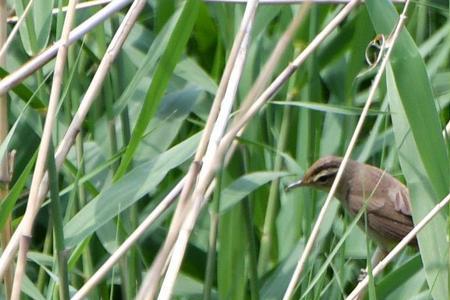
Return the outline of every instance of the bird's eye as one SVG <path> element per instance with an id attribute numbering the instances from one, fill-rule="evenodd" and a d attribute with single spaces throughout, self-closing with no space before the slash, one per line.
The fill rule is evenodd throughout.
<path id="1" fill-rule="evenodd" d="M 317 178 L 316 182 L 319 183 L 324 183 L 328 182 L 333 179 L 334 175 L 335 174 L 326 174 L 328 175 L 323 175 Z"/>

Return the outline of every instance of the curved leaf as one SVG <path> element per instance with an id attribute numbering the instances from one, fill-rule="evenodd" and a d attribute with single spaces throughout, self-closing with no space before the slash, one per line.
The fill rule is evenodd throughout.
<path id="1" fill-rule="evenodd" d="M 261 186 L 271 181 L 281 177 L 290 174 L 286 172 L 256 172 L 254 173 L 247 174 L 239 178 L 232 183 L 225 189 L 222 191 L 220 213 L 224 213 L 230 209 L 235 205 L 241 201 L 242 199 Z"/>
<path id="2" fill-rule="evenodd" d="M 123 178 L 104 190 L 95 198 L 79 211 L 64 227 L 65 244 L 68 248 L 75 246 L 107 222 L 148 193 L 154 190 L 169 171 L 183 163 L 193 155 L 199 140 L 200 134 L 197 134 L 147 162 L 140 165 L 129 172 Z"/>

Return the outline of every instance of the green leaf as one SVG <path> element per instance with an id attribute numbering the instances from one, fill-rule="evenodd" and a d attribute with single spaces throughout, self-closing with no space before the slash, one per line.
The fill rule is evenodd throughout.
<path id="1" fill-rule="evenodd" d="M 293 274 L 294 270 L 299 258 L 303 251 L 305 242 L 304 239 L 301 239 L 288 257 L 282 261 L 280 263 L 270 275 L 262 281 L 260 293 L 261 299 L 282 299 L 283 296 L 288 286 L 290 280 Z"/>
<path id="2" fill-rule="evenodd" d="M 36 92 L 32 92 L 25 84 L 21 83 L 12 88 L 12 90 L 19 98 L 25 102 L 30 102 L 30 106 L 35 109 L 41 112 L 46 112 L 47 108 L 45 104 L 43 102 L 36 94 Z M 10 74 L 2 68 L 0 66 L 0 78 L 4 78 Z"/>
<path id="3" fill-rule="evenodd" d="M 8 150 L 8 146 L 14 134 L 19 123 L 27 110 L 30 103 L 30 100 L 25 107 L 22 110 L 5 138 L 0 144 L 0 161 L 2 161 L 6 154 Z"/>
<path id="4" fill-rule="evenodd" d="M 331 113 L 344 115 L 357 116 L 361 114 L 362 109 L 353 107 L 348 107 L 340 105 L 335 105 L 327 103 L 328 104 L 323 104 L 315 102 L 307 102 L 301 101 L 303 102 L 279 101 L 271 101 L 270 103 L 278 105 L 284 105 L 295 106 L 299 107 L 327 113 Z M 379 111 L 375 110 L 369 110 L 368 115 L 372 115 L 386 114 L 386 112 Z"/>
<path id="5" fill-rule="evenodd" d="M 73 247 L 93 233 L 100 227 L 148 193 L 154 191 L 157 186 L 164 178 L 169 171 L 183 163 L 193 155 L 200 137 L 200 132 L 149 161 L 141 164 L 132 170 L 124 177 L 103 191 L 76 214 L 65 226 L 64 231 L 65 243 L 66 247 Z"/>
<path id="6" fill-rule="evenodd" d="M 185 80 L 189 83 L 194 85 L 208 92 L 212 95 L 215 95 L 217 88 L 217 84 L 194 60 L 190 58 L 186 58 L 181 61 L 175 68 L 174 73 Z"/>
<path id="7" fill-rule="evenodd" d="M 165 96 L 159 108 L 157 113 L 148 126 L 148 134 L 145 134 L 142 139 L 142 143 L 138 150 L 134 156 L 135 161 L 139 161 L 160 153 L 166 151 L 178 134 L 191 110 L 199 96 L 200 92 L 198 89 L 191 86 L 190 86 Z"/>
<path id="8" fill-rule="evenodd" d="M 19 28 L 21 40 L 25 50 L 26 50 L 27 54 L 31 56 L 36 54 L 46 47 L 50 34 L 52 19 L 53 0 L 46 1 L 34 1 L 30 10 L 25 19 L 25 24 Z M 24 10 L 28 3 L 28 1 L 20 0 L 16 0 L 15 5 L 18 16 L 23 15 Z"/>
<path id="9" fill-rule="evenodd" d="M 424 271 L 423 270 L 420 255 L 417 254 L 404 263 L 399 267 L 392 271 L 377 284 L 377 294 L 380 299 L 386 299 L 388 295 L 393 299 L 410 299 L 421 291 L 422 287 L 426 280 Z"/>
<path id="10" fill-rule="evenodd" d="M 426 175 L 425 167 L 422 163 L 417 147 L 417 143 L 411 132 L 411 126 L 406 116 L 400 96 L 397 89 L 396 83 L 392 69 L 388 67 L 386 76 L 387 84 L 388 96 L 390 100 L 391 114 L 396 143 L 398 148 L 401 167 L 407 182 L 411 200 L 414 220 L 417 222 L 423 218 L 434 206 L 434 202 L 438 198 L 434 190 L 431 181 Z M 434 299 L 448 299 L 446 262 L 448 253 L 448 242 L 442 237 L 446 236 L 446 222 L 443 214 L 438 214 L 418 235 L 419 246 L 427 277 L 428 284 Z"/>
<path id="11" fill-rule="evenodd" d="M 436 110 L 430 82 L 426 70 L 425 65 L 415 44 L 408 32 L 403 29 L 394 47 L 391 60 L 391 64 L 399 94 L 406 116 L 411 127 L 411 132 L 417 145 L 418 153 L 437 195 L 441 198 L 448 194 L 449 189 L 448 182 L 450 182 L 450 163 L 448 158 L 447 149 L 441 131 L 441 127 L 438 114 Z M 386 34 L 391 32 L 399 17 L 396 11 L 390 1 L 382 0 L 368 0 L 367 5 L 371 19 L 377 31 Z M 433 200 L 437 202 L 438 198 Z"/>
<path id="12" fill-rule="evenodd" d="M 244 219 L 244 215 L 241 207 L 238 207 L 221 216 L 219 224 L 218 240 L 217 267 L 217 275 L 219 298 L 223 299 L 227 298 L 232 299 L 245 299 L 244 297 L 246 289 L 245 268 L 246 251 L 241 251 L 247 244 L 247 239 L 245 234 L 237 235 L 236 232 L 245 232 Z"/>
<path id="13" fill-rule="evenodd" d="M 114 177 L 115 180 L 121 178 L 126 171 L 133 158 L 133 156 L 150 121 L 153 117 L 159 105 L 171 77 L 174 69 L 186 45 L 196 19 L 199 2 L 198 0 L 187 0 L 179 10 L 180 14 L 177 24 L 170 38 L 168 45 L 159 62 L 147 93 L 146 98 L 134 129 L 132 135 L 121 162 Z"/>
<path id="14" fill-rule="evenodd" d="M 256 172 L 254 173 L 247 174 L 239 178 L 232 183 L 225 189 L 222 191 L 221 200 L 220 213 L 224 213 L 228 211 L 232 208 L 244 198 L 252 192 L 263 185 L 271 181 L 281 177 L 290 174 L 286 172 Z"/>
<path id="15" fill-rule="evenodd" d="M 25 168 L 8 194 L 0 203 L 0 231 L 2 230 L 8 218 L 11 214 L 18 199 L 21 195 L 24 187 L 28 179 L 35 162 L 37 155 L 37 150 L 28 163 Z"/>
<path id="16" fill-rule="evenodd" d="M 32 299 L 39 300 L 45 300 L 46 298 L 42 295 L 40 291 L 36 286 L 29 278 L 28 276 L 25 276 L 23 280 L 22 287 L 22 291 Z"/>
<path id="17" fill-rule="evenodd" d="M 114 115 L 119 115 L 129 102 L 129 99 L 138 91 L 138 87 L 141 82 L 145 79 L 149 79 L 150 73 L 154 68 L 156 64 L 163 54 L 166 48 L 170 38 L 179 19 L 179 14 L 176 14 L 171 18 L 160 33 L 156 37 L 142 60 L 131 81 L 127 86 L 124 92 L 120 96 L 120 97 L 114 104 Z"/>

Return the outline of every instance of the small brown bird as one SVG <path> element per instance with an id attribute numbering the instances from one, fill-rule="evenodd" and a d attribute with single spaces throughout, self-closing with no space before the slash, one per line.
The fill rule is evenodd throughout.
<path id="1" fill-rule="evenodd" d="M 414 226 L 411 215 L 411 207 L 407 188 L 398 180 L 386 172 L 373 166 L 349 160 L 344 171 L 335 195 L 340 201 L 351 216 L 355 216 L 367 201 L 366 205 L 368 225 L 368 234 L 377 244 L 380 250 L 373 259 L 374 266 L 407 234 L 411 231 Z M 302 179 L 289 185 L 286 190 L 298 187 L 312 187 L 329 192 L 343 158 L 334 156 L 327 156 L 316 161 L 306 172 Z M 358 224 L 365 232 L 364 218 L 361 218 Z M 417 248 L 417 240 L 413 239 L 409 244 Z"/>

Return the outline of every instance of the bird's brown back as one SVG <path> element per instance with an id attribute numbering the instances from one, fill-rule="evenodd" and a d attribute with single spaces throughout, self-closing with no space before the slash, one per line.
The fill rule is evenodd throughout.
<path id="1" fill-rule="evenodd" d="M 345 182 L 346 186 L 346 197 L 341 197 L 344 195 L 337 195 L 340 201 L 344 204 L 351 214 L 355 214 L 364 206 L 364 202 L 367 201 L 367 214 L 369 233 L 375 239 L 387 250 L 391 249 L 396 244 L 406 235 L 411 231 L 414 226 L 412 218 L 411 209 L 408 190 L 402 183 L 388 173 L 378 168 L 364 164 L 355 161 L 351 161 L 349 166 L 344 173 L 346 178 Z M 413 239 L 410 244 L 417 247 L 417 240 Z"/>

